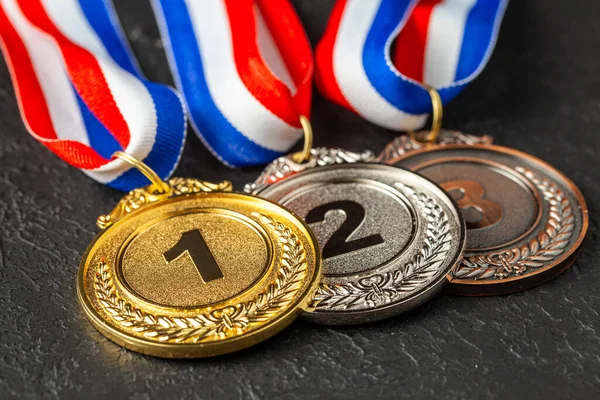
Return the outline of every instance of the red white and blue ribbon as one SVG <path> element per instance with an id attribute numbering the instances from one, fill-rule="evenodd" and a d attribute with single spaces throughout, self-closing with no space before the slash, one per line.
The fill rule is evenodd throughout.
<path id="1" fill-rule="evenodd" d="M 192 126 L 209 149 L 225 164 L 238 167 L 266 163 L 287 152 L 302 135 L 299 115 L 309 116 L 310 109 L 313 62 L 311 48 L 300 21 L 288 0 L 153 0 L 153 5 L 176 84 L 186 100 Z"/>
<path id="2" fill-rule="evenodd" d="M 501 22 L 508 0 L 338 0 L 333 10 L 325 33 L 316 50 L 316 80 L 318 88 L 327 98 L 354 111 L 365 119 L 384 127 L 395 130 L 413 130 L 422 127 L 432 107 L 429 95 L 423 88 L 423 83 L 437 89 L 444 104 L 459 94 L 484 68 L 494 48 Z"/>
<path id="3" fill-rule="evenodd" d="M 127 190 L 146 185 L 148 181 L 128 164 L 119 159 L 111 159 L 116 150 L 122 150 L 146 163 L 164 179 L 170 175 L 179 161 L 185 139 L 186 124 L 184 107 L 177 93 L 169 87 L 150 82 L 143 77 L 127 44 L 110 0 L 0 0 L 0 43 L 12 77 L 23 120 L 32 135 L 69 164 L 81 169 L 89 176 L 116 189 Z"/>

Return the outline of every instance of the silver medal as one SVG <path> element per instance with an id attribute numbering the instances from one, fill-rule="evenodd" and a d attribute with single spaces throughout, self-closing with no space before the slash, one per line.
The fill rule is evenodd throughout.
<path id="1" fill-rule="evenodd" d="M 315 234 L 322 250 L 324 278 L 312 301 L 313 311 L 305 315 L 315 321 L 326 324 L 349 324 L 373 321 L 389 317 L 416 307 L 435 295 L 446 281 L 446 275 L 459 262 L 465 243 L 464 223 L 451 199 L 438 186 L 414 173 L 399 168 L 373 163 L 344 163 L 313 168 L 282 178 L 271 178 L 263 174 L 259 181 L 276 183 L 259 185 L 254 193 L 283 205 L 305 219 Z"/>

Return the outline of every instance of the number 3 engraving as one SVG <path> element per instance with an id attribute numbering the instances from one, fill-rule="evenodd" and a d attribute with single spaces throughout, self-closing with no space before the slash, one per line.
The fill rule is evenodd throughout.
<path id="1" fill-rule="evenodd" d="M 336 201 L 319 206 L 310 211 L 305 218 L 306 222 L 310 224 L 324 221 L 327 212 L 335 210 L 341 210 L 347 215 L 341 227 L 335 232 L 324 246 L 322 250 L 323 259 L 326 259 L 366 248 L 384 243 L 383 238 L 378 234 L 372 235 L 359 239 L 348 241 L 348 237 L 354 233 L 360 226 L 364 220 L 365 216 L 365 210 L 360 204 L 353 201 L 346 200 L 342 201 Z"/>
<path id="2" fill-rule="evenodd" d="M 492 201 L 484 199 L 485 191 L 484 187 L 478 182 L 467 180 L 457 180 L 453 181 L 448 181 L 440 184 L 440 186 L 452 195 L 460 208 L 465 210 L 471 208 L 476 210 L 482 215 L 479 219 L 474 221 L 467 219 L 465 214 L 466 225 L 468 229 L 476 229 L 483 228 L 494 225 L 502 219 L 503 209 L 500 205 Z M 458 192 L 458 196 L 454 196 L 455 192 Z"/>
<path id="3" fill-rule="evenodd" d="M 163 254 L 165 260 L 169 263 L 187 253 L 190 257 L 194 265 L 200 274 L 205 283 L 224 277 L 199 230 L 191 230 L 182 234 L 180 239 L 177 244 Z"/>

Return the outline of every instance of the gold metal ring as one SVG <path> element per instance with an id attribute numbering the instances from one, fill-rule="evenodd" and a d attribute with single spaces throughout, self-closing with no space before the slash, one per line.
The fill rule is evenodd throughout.
<path id="1" fill-rule="evenodd" d="M 414 132 L 408 132 L 413 139 L 423 143 L 432 143 L 436 141 L 438 137 L 441 130 L 443 114 L 443 105 L 439 94 L 437 90 L 430 86 L 425 86 L 430 96 L 432 103 L 432 121 L 431 128 L 428 134 L 424 137 L 417 136 Z"/>
<path id="2" fill-rule="evenodd" d="M 168 193 L 170 190 L 170 186 L 157 175 L 156 172 L 144 163 L 131 155 L 121 151 L 114 152 L 112 156 L 118 158 L 128 163 L 134 167 L 144 175 L 150 181 L 153 186 L 153 192 L 160 194 Z"/>
<path id="3" fill-rule="evenodd" d="M 293 161 L 299 163 L 303 163 L 309 160 L 311 156 L 311 151 L 313 143 L 313 134 L 312 127 L 308 118 L 301 114 L 299 118 L 304 134 L 304 146 L 302 152 L 295 153 L 292 157 Z"/>

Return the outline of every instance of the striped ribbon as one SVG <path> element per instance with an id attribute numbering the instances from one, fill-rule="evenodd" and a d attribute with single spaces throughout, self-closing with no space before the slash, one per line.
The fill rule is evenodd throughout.
<path id="1" fill-rule="evenodd" d="M 311 100 L 313 64 L 311 48 L 301 23 L 288 0 L 153 0 L 153 6 L 176 84 L 186 100 L 193 128 L 209 149 L 225 164 L 238 167 L 266 163 L 287 152 L 302 135 L 299 115 L 309 116 Z"/>
<path id="2" fill-rule="evenodd" d="M 24 121 L 30 133 L 63 159 L 97 180 L 124 191 L 145 184 L 144 178 L 120 159 L 110 159 L 114 151 L 122 150 L 145 162 L 165 179 L 177 165 L 185 138 L 185 109 L 173 89 L 146 80 L 139 71 L 109 0 L 0 0 L 0 42 L 9 67 Z M 285 153 L 302 135 L 300 115 L 309 116 L 313 65 L 311 48 L 300 22 L 288 0 L 152 0 L 175 81 L 187 105 L 192 126 L 209 149 L 224 163 L 234 167 L 265 163 Z M 384 127 L 401 130 L 416 129 L 423 125 L 432 106 L 422 83 L 437 87 L 444 103 L 456 96 L 484 67 L 494 46 L 507 0 L 338 0 L 316 54 L 318 86 L 326 96 Z"/>
<path id="3" fill-rule="evenodd" d="M 338 0 L 333 10 L 325 33 L 316 50 L 316 82 L 319 89 L 327 98 L 350 109 L 371 122 L 392 130 L 414 130 L 423 126 L 432 107 L 430 98 L 422 83 L 437 89 L 444 104 L 459 94 L 484 68 L 494 48 L 501 22 L 508 0 Z"/>
<path id="4" fill-rule="evenodd" d="M 126 191 L 147 184 L 147 180 L 127 163 L 111 157 L 115 151 L 122 150 L 145 162 L 164 179 L 170 175 L 177 164 L 184 144 L 186 127 L 184 107 L 177 93 L 169 87 L 150 82 L 143 77 L 127 44 L 110 2 L 98 0 L 0 0 L 0 43 L 11 74 L 22 117 L 30 133 L 66 162 L 82 170 L 91 177 L 114 188 Z"/>

